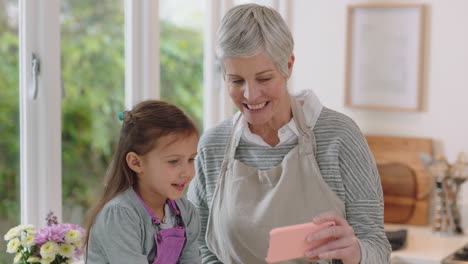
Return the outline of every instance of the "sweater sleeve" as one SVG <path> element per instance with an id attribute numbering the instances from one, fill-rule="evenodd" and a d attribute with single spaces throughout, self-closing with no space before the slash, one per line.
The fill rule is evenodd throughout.
<path id="1" fill-rule="evenodd" d="M 199 213 L 201 226 L 200 235 L 198 239 L 198 243 L 200 247 L 200 251 L 202 259 L 202 264 L 215 264 L 222 263 L 217 258 L 208 248 L 206 244 L 206 230 L 209 212 L 209 209 L 207 204 L 206 189 L 205 170 L 204 161 L 204 157 L 203 153 L 200 149 L 195 163 L 196 169 L 196 175 L 194 179 L 191 183 L 189 187 L 188 195 L 188 199 L 192 202 Z"/>
<path id="2" fill-rule="evenodd" d="M 368 146 L 364 136 L 357 126 L 353 122 L 351 127 L 345 131 L 340 145 L 339 158 L 340 173 L 342 177 L 346 193 L 346 217 L 350 225 L 352 226 L 359 241 L 361 250 L 361 264 L 382 263 L 389 263 L 391 248 L 384 231 L 383 220 L 384 209 L 382 188 L 380 179 L 373 156 Z"/>
<path id="3" fill-rule="evenodd" d="M 87 262 L 89 264 L 99 263 L 122 264 L 132 263 L 139 264 L 148 264 L 147 256 L 143 254 L 142 239 L 140 229 L 141 222 L 137 214 L 128 208 L 116 206 L 111 206 L 104 209 L 98 216 L 91 230 Z"/>
<path id="4" fill-rule="evenodd" d="M 200 225 L 199 216 L 197 211 L 193 205 L 188 200 L 184 199 L 181 201 L 184 205 L 184 211 L 187 216 L 185 220 L 186 228 L 187 239 L 182 253 L 179 259 L 178 263 L 183 264 L 200 264 L 201 262 L 200 251 L 198 243 L 198 239 L 200 234 Z"/>

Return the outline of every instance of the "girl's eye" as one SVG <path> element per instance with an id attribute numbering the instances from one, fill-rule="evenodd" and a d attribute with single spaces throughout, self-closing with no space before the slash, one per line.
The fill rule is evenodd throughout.
<path id="1" fill-rule="evenodd" d="M 270 78 L 263 78 L 258 80 L 261 82 L 266 82 L 272 79 Z"/>
<path id="2" fill-rule="evenodd" d="M 193 163 L 195 160 L 195 158 L 191 158 L 190 160 L 189 158 L 189 163 Z"/>
<path id="3" fill-rule="evenodd" d="M 173 165 L 178 163 L 178 160 L 172 160 L 168 161 L 169 164 L 173 164 Z"/>

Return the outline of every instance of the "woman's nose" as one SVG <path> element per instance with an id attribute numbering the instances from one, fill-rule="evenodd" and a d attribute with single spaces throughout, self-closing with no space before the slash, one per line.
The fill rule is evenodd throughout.
<path id="1" fill-rule="evenodd" d="M 260 93 L 259 87 L 256 84 L 252 83 L 246 83 L 244 89 L 244 98 L 248 100 L 246 101 L 252 101 L 259 97 Z"/>

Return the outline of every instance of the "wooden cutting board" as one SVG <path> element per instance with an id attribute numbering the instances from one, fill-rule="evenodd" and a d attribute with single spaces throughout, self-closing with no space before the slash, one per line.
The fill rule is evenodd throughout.
<path id="1" fill-rule="evenodd" d="M 419 157 L 419 152 L 425 152 L 432 156 L 433 148 L 432 140 L 427 138 L 416 138 L 400 137 L 378 136 L 369 135 L 365 137 L 373 154 L 379 169 L 384 178 L 381 178 L 384 191 L 385 212 L 384 221 L 388 223 L 396 223 L 418 225 L 428 225 L 429 199 L 433 184 L 433 180 L 427 173 Z"/>
<path id="2" fill-rule="evenodd" d="M 388 223 L 407 223 L 412 217 L 417 201 L 417 185 L 416 176 L 413 170 L 405 164 L 399 163 L 387 163 L 385 164 L 378 164 L 377 167 L 380 175 L 382 187 L 384 195 L 384 204 L 385 208 L 384 215 L 384 221 Z"/>

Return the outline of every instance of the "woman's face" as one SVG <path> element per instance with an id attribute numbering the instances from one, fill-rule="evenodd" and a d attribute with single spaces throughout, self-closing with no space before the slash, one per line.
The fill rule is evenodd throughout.
<path id="1" fill-rule="evenodd" d="M 249 57 L 228 57 L 224 59 L 225 73 L 225 80 L 230 96 L 237 107 L 243 114 L 249 124 L 254 127 L 269 124 L 274 126 L 277 123 L 281 126 L 290 120 L 290 104 L 286 85 L 287 79 L 278 70 L 275 63 L 266 55 L 263 52 L 255 56 Z M 294 60 L 294 56 L 292 54 L 288 62 L 289 73 L 291 73 Z"/>

